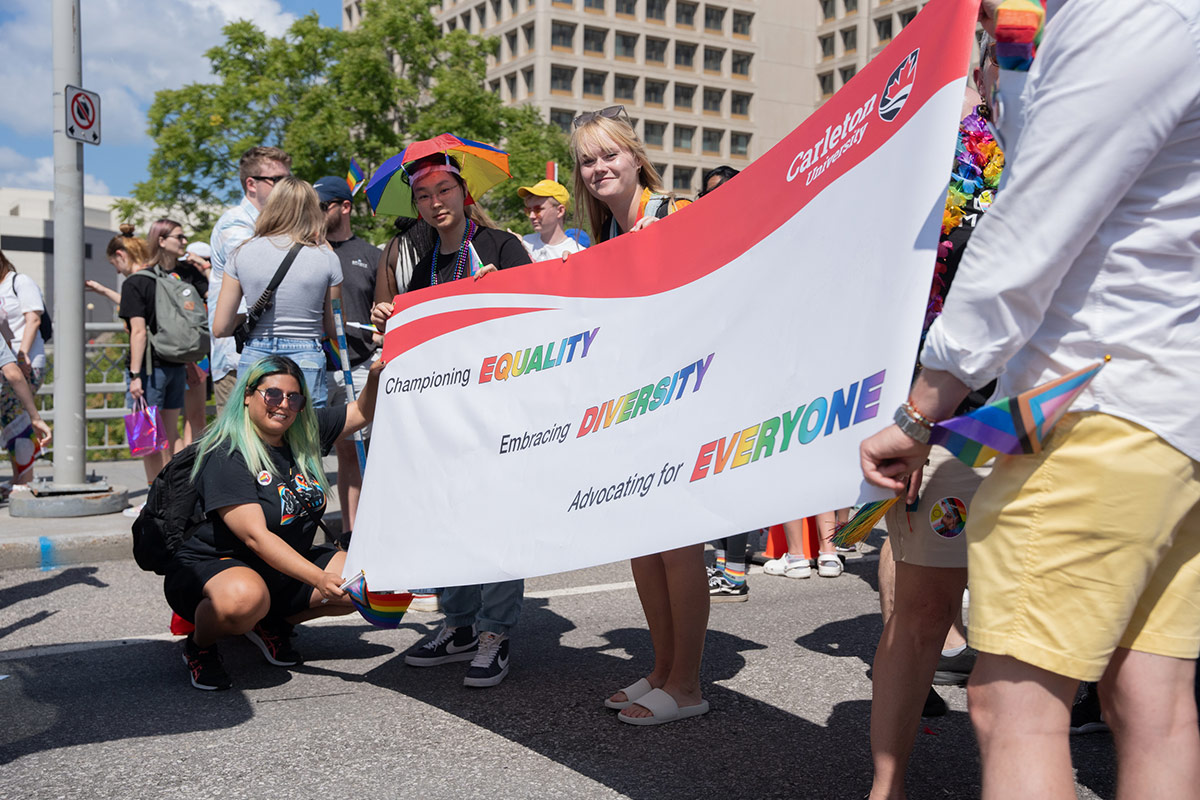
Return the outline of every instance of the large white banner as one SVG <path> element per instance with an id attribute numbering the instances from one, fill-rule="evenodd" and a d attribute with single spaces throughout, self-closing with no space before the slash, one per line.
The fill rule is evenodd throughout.
<path id="1" fill-rule="evenodd" d="M 699 542 L 880 497 L 860 479 L 858 442 L 886 424 L 907 393 L 931 279 L 975 23 L 975 3 L 935 0 L 882 53 L 788 137 L 721 189 L 658 223 L 575 255 L 401 296 L 385 337 L 386 358 L 370 453 L 346 574 L 364 569 L 373 590 L 468 584 L 564 571 Z"/>

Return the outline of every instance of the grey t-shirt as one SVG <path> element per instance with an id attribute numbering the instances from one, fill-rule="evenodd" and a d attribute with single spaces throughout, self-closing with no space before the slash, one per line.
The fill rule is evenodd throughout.
<path id="1" fill-rule="evenodd" d="M 327 244 L 316 247 L 306 247 L 301 250 L 277 289 L 271 306 L 263 315 L 253 332 L 253 338 L 267 338 L 320 339 L 324 334 L 323 321 L 325 296 L 329 288 L 342 283 L 343 278 L 339 258 Z M 264 239 L 256 237 L 237 247 L 226 264 L 226 274 L 240 282 L 247 307 L 253 306 L 266 288 L 291 246 L 291 242 L 283 237 Z"/>

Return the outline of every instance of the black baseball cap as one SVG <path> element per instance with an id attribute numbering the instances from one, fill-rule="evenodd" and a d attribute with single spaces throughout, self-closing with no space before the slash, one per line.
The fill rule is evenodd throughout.
<path id="1" fill-rule="evenodd" d="M 320 202 L 352 200 L 352 194 L 345 178 L 337 176 L 326 176 L 321 178 L 313 184 L 313 188 L 317 191 Z"/>

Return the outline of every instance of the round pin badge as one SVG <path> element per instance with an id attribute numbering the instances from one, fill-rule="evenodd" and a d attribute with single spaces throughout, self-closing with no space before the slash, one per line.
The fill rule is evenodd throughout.
<path id="1" fill-rule="evenodd" d="M 966 518 L 966 505 L 961 499 L 954 497 L 944 497 L 933 505 L 930 511 L 930 527 L 938 535 L 944 538 L 954 538 L 961 534 L 965 528 Z"/>
<path id="2" fill-rule="evenodd" d="M 263 486 L 269 485 L 272 481 L 272 477 L 268 471 L 264 470 L 257 474 L 257 483 Z"/>

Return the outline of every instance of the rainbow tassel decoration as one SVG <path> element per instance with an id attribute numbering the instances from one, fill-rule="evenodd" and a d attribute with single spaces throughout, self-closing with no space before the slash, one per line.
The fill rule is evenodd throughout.
<path id="1" fill-rule="evenodd" d="M 398 627 L 412 600 L 412 594 L 408 592 L 392 593 L 368 591 L 365 573 L 361 572 L 345 588 L 358 612 L 368 622 L 377 627 L 389 629 L 394 629 Z"/>
<path id="2" fill-rule="evenodd" d="M 901 499 L 897 496 L 885 500 L 873 501 L 862 506 L 853 518 L 844 523 L 837 528 L 832 538 L 834 545 L 838 547 L 851 547 L 866 539 L 891 506 Z"/>
<path id="3" fill-rule="evenodd" d="M 346 179 L 349 187 L 353 196 L 364 182 L 364 173 L 356 161 L 352 157 Z"/>
<path id="4" fill-rule="evenodd" d="M 971 467 L 981 466 L 999 454 L 1032 454 L 1041 452 L 1042 443 L 1076 398 L 1111 357 L 1015 396 L 1001 399 L 966 414 L 934 424 L 929 443 L 940 445 Z"/>
<path id="5" fill-rule="evenodd" d="M 996 59 L 1002 69 L 1014 71 L 1027 71 L 1031 65 L 1042 36 L 1045 13 L 1043 5 L 1035 0 L 1004 0 L 997 11 L 996 18 Z"/>

